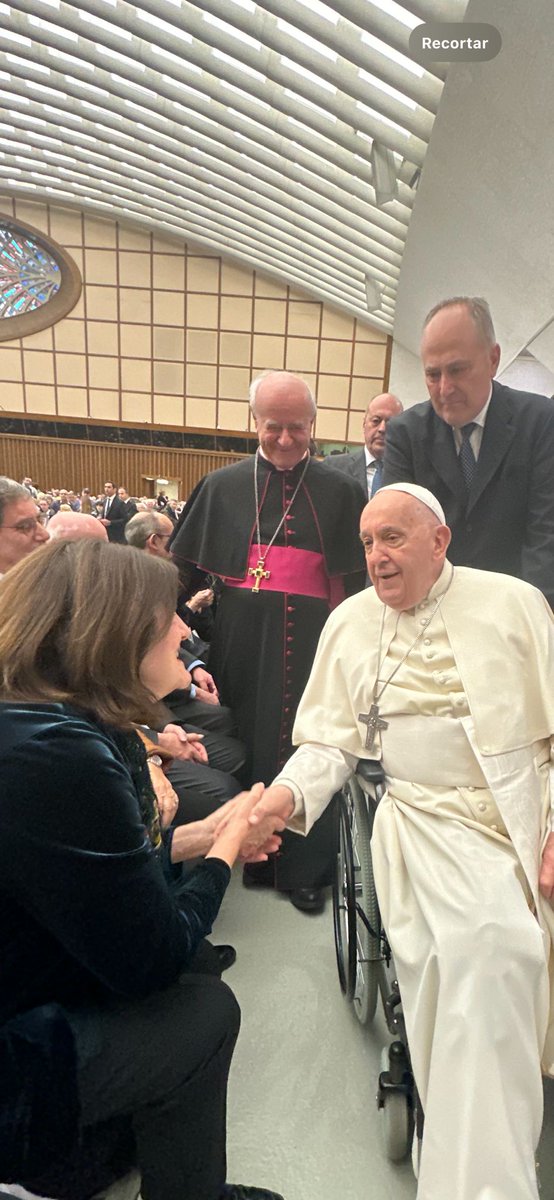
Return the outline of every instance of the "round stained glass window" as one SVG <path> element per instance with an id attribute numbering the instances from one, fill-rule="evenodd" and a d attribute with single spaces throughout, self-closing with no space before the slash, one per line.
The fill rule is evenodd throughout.
<path id="1" fill-rule="evenodd" d="M 66 251 L 41 232 L 0 214 L 0 341 L 8 340 L 38 331 L 58 321 L 73 308 L 80 294 L 81 282 L 78 268 Z"/>
<path id="2" fill-rule="evenodd" d="M 0 228 L 0 318 L 8 318 L 32 311 L 49 301 L 59 290 L 61 283 L 61 270 L 54 258 L 29 236 L 22 236 L 10 229 Z"/>

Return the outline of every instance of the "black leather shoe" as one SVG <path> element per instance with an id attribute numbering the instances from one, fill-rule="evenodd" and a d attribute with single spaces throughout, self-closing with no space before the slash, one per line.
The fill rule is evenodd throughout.
<path id="1" fill-rule="evenodd" d="M 215 945 L 213 948 L 217 955 L 221 972 L 223 972 L 229 968 L 235 963 L 237 955 L 234 947 L 230 945 L 221 944 L 223 945 Z"/>
<path id="2" fill-rule="evenodd" d="M 221 1194 L 220 1200 L 284 1200 L 281 1195 L 266 1189 L 236 1184 L 226 1184 Z"/>
<path id="3" fill-rule="evenodd" d="M 311 913 L 319 913 L 323 911 L 325 906 L 325 895 L 323 889 L 317 888 L 299 888 L 290 891 L 290 900 L 293 905 L 301 911 Z"/>

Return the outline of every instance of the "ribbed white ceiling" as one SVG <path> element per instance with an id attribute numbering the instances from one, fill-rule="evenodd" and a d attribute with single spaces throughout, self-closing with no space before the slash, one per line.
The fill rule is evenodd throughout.
<path id="1" fill-rule="evenodd" d="M 408 40 L 412 28 L 425 19 L 462 19 L 467 0 L 427 0 L 399 5 L 392 0 L 345 0 L 329 5 L 316 0 L 275 0 L 262 4 L 247 0 L 150 0 L 137 6 L 124 0 L 88 0 L 80 5 L 52 0 L 18 0 L 0 6 L 0 188 L 6 192 L 78 207 L 192 241 L 298 286 L 327 302 L 392 331 L 398 275 L 417 183 L 441 95 L 445 70 L 438 64 L 426 71 L 409 59 Z"/>

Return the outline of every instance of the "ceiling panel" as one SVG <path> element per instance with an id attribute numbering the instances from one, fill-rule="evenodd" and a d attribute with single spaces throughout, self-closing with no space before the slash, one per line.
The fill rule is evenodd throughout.
<path id="1" fill-rule="evenodd" d="M 3 192 L 42 199 L 133 222 L 167 236 L 185 238 L 301 288 L 325 301 L 392 331 L 399 272 L 417 184 L 441 96 L 445 68 L 434 63 L 428 72 L 409 58 L 409 32 L 423 19 L 462 16 L 466 0 L 423 0 L 423 4 L 399 4 L 392 0 L 351 0 L 327 5 L 317 0 L 201 0 L 152 0 L 136 5 L 123 0 L 86 0 L 81 5 L 53 0 L 20 0 L 0 6 L 0 181 Z"/>

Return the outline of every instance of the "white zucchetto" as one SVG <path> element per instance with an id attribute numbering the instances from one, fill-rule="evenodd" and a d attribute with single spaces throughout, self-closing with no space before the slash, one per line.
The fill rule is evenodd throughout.
<path id="1" fill-rule="evenodd" d="M 437 518 L 441 524 L 446 525 L 446 520 L 444 511 L 438 500 L 431 491 L 417 484 L 399 482 L 384 486 L 375 494 L 379 496 L 388 491 L 399 491 L 414 497 L 430 509 Z"/>

